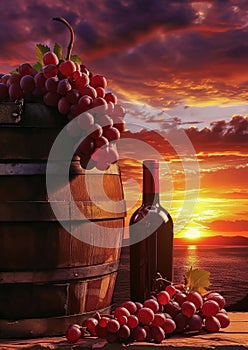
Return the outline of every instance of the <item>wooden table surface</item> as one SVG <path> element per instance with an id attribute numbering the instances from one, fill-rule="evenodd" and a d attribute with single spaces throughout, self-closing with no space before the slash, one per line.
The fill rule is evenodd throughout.
<path id="1" fill-rule="evenodd" d="M 81 339 L 75 344 L 70 344 L 64 337 L 42 338 L 25 340 L 8 340 L 0 339 L 0 350 L 47 350 L 62 349 L 67 350 L 71 349 L 78 350 L 122 350 L 126 349 L 131 350 L 154 350 L 158 349 L 179 350 L 197 350 L 201 349 L 222 350 L 239 350 L 248 349 L 248 312 L 230 312 L 229 314 L 231 322 L 228 328 L 224 329 L 217 333 L 200 334 L 192 336 L 172 335 L 160 344 L 156 344 L 143 342 L 135 342 L 127 345 L 117 344 L 109 344 L 103 339 L 93 337 Z"/>

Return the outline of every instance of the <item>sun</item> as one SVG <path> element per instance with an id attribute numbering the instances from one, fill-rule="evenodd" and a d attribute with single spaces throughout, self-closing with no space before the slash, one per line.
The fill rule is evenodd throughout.
<path id="1" fill-rule="evenodd" d="M 192 227 L 194 228 L 190 228 L 186 230 L 184 234 L 185 238 L 190 239 L 194 239 L 199 238 L 201 237 L 201 233 L 199 229 L 200 228 Z"/>

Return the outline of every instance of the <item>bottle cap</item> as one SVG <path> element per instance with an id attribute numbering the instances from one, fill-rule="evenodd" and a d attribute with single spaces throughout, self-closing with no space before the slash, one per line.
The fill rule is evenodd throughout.
<path id="1" fill-rule="evenodd" d="M 148 169 L 153 168 L 159 168 L 159 161 L 155 159 L 153 160 L 144 160 L 143 162 L 143 166 L 147 167 Z"/>

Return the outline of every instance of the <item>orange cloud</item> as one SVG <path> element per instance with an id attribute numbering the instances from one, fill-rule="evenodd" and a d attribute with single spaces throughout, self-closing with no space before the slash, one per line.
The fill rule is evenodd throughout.
<path id="1" fill-rule="evenodd" d="M 210 222 L 208 225 L 211 230 L 219 232 L 230 232 L 234 233 L 237 232 L 248 231 L 248 220 L 233 220 L 235 221 L 227 220 L 217 220 Z"/>

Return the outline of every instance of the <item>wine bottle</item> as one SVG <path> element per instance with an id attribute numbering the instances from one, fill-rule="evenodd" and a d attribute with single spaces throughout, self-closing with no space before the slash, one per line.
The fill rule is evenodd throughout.
<path id="1" fill-rule="evenodd" d="M 154 280 L 158 271 L 165 279 L 172 280 L 173 260 L 173 222 L 169 213 L 161 206 L 159 198 L 159 162 L 156 160 L 145 160 L 143 163 L 143 191 L 142 204 L 132 215 L 130 221 L 130 284 L 131 300 L 143 302 L 152 291 Z"/>

